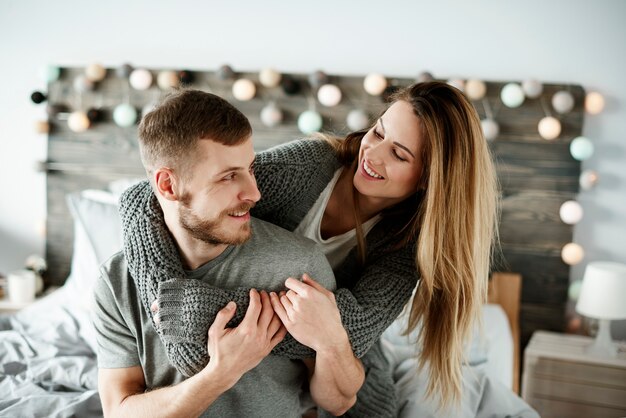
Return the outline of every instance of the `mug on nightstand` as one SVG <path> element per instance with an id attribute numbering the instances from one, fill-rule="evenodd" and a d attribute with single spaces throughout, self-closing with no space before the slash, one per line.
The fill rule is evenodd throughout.
<path id="1" fill-rule="evenodd" d="M 10 273 L 7 279 L 7 287 L 9 299 L 15 303 L 27 303 L 31 302 L 35 299 L 36 287 L 36 273 L 30 270 L 21 270 Z"/>

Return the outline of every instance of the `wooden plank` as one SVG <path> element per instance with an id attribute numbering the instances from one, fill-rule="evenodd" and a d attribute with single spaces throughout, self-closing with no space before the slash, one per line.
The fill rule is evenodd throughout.
<path id="1" fill-rule="evenodd" d="M 545 398 L 538 396 L 534 396 L 525 400 L 534 408 L 535 408 L 542 418 L 579 418 L 583 417 L 604 418 L 614 418 L 626 416 L 626 409 L 606 407 L 592 404 L 587 404 L 578 402 L 574 402 L 570 400 L 561 400 Z"/>

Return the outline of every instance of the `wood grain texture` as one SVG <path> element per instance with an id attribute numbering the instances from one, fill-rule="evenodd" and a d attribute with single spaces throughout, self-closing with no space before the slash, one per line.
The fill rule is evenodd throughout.
<path id="1" fill-rule="evenodd" d="M 582 133 L 584 92 L 579 85 L 546 84 L 541 99 L 527 99 L 520 108 L 509 109 L 500 102 L 499 93 L 505 82 L 487 82 L 487 97 L 474 105 L 482 119 L 489 109 L 500 126 L 500 136 L 489 144 L 493 152 L 502 189 L 502 217 L 500 227 L 503 260 L 494 263 L 494 270 L 520 273 L 523 277 L 521 311 L 521 334 L 523 346 L 535 329 L 562 330 L 564 325 L 564 309 L 569 279 L 569 267 L 560 260 L 561 247 L 572 240 L 572 227 L 561 222 L 557 211 L 564 201 L 576 198 L 581 164 L 569 155 L 569 142 Z M 46 250 L 50 268 L 46 276 L 47 284 L 62 284 L 68 274 L 72 249 L 72 221 L 64 201 L 67 193 L 87 188 L 105 188 L 110 180 L 143 175 L 137 148 L 136 127 L 122 128 L 112 123 L 112 111 L 119 103 L 130 103 L 140 111 L 146 105 L 159 99 L 164 93 L 155 85 L 145 92 L 131 89 L 127 80 L 117 77 L 111 69 L 93 92 L 77 93 L 72 86 L 75 77 L 83 72 L 83 68 L 64 68 L 62 78 L 50 84 L 48 94 L 50 103 L 66 105 L 70 110 L 100 108 L 103 113 L 103 121 L 97 122 L 85 133 L 74 133 L 67 128 L 66 113 L 50 118 L 52 129 L 48 139 L 48 213 Z M 382 98 L 369 96 L 363 89 L 363 76 L 330 75 L 330 82 L 339 86 L 344 94 L 339 106 L 331 108 L 324 107 L 315 99 L 315 92 L 307 82 L 308 74 L 289 74 L 301 84 L 301 93 L 292 96 L 285 94 L 280 87 L 268 89 L 260 86 L 257 73 L 244 72 L 237 75 L 253 80 L 257 86 L 257 95 L 252 101 L 242 102 L 235 100 L 231 92 L 232 80 L 220 80 L 213 71 L 195 71 L 192 87 L 218 94 L 230 101 L 250 119 L 254 132 L 255 149 L 260 150 L 303 136 L 296 127 L 297 116 L 304 110 L 315 109 L 324 117 L 324 130 L 341 135 L 347 132 L 346 117 L 350 110 L 357 108 L 365 110 L 373 120 L 386 107 Z M 538 121 L 548 112 L 559 118 L 563 129 L 560 137 L 552 141 L 541 139 L 537 130 Z M 560 90 L 570 90 L 576 102 L 573 111 L 565 115 L 556 115 L 550 104 L 551 95 Z M 266 128 L 260 121 L 260 110 L 272 100 L 284 111 L 284 124 L 274 128 Z M 403 86 L 412 84 L 412 78 L 388 78 L 392 85 Z M 151 70 L 156 80 L 159 70 Z"/>

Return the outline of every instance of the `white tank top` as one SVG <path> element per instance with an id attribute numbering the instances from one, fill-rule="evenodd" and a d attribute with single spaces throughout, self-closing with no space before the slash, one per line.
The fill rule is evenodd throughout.
<path id="1" fill-rule="evenodd" d="M 331 266 L 334 270 L 344 260 L 352 248 L 357 245 L 356 230 L 353 229 L 342 234 L 324 240 L 321 235 L 321 223 L 323 215 L 334 187 L 339 178 L 343 168 L 339 168 L 335 173 L 332 179 L 303 219 L 294 232 L 313 240 L 320 246 Z M 366 236 L 369 232 L 381 218 L 380 213 L 361 225 Z M 349 216 L 353 216 L 351 212 Z"/>

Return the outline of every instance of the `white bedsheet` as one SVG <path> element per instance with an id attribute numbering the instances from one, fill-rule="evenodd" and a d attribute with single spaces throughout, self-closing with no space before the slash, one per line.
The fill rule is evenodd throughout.
<path id="1" fill-rule="evenodd" d="M 404 313 L 383 333 L 383 347 L 393 370 L 399 402 L 399 416 L 406 418 L 433 418 L 442 416 L 491 418 L 500 417 L 538 417 L 538 414 L 516 395 L 511 391 L 513 375 L 513 339 L 506 314 L 500 306 L 488 304 L 483 308 L 483 334 L 477 328 L 467 349 L 467 363 L 463 368 L 462 380 L 463 390 L 461 401 L 456 410 L 438 411 L 436 401 L 425 399 L 428 376 L 428 370 L 419 370 L 415 343 L 419 330 L 415 330 L 407 336 L 400 335 L 406 329 L 407 317 Z"/>
<path id="2" fill-rule="evenodd" d="M 0 317 L 0 417 L 99 417 L 103 415 L 97 389 L 97 367 L 95 353 L 85 337 L 89 338 L 93 329 L 88 313 L 79 304 L 65 286 L 15 315 Z"/>

